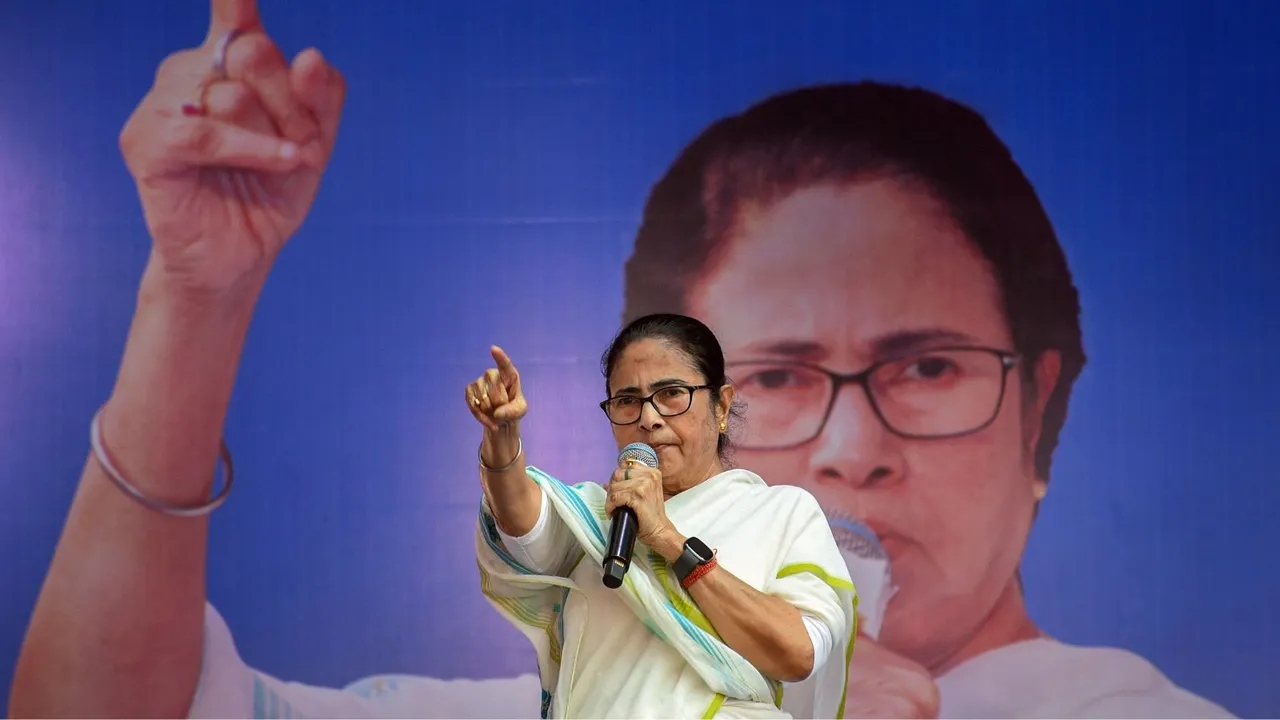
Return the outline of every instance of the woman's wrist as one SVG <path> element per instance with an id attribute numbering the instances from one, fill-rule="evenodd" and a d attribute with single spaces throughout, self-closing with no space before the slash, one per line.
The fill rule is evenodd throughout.
<path id="1" fill-rule="evenodd" d="M 655 533 L 646 544 L 669 563 L 673 563 L 684 553 L 684 546 L 687 539 L 674 526 L 670 526 Z"/>
<path id="2" fill-rule="evenodd" d="M 145 494 L 169 504 L 194 504 L 207 500 L 224 428 L 225 417 L 254 308 L 248 297 L 232 302 L 205 302 L 178 289 L 154 265 L 149 265 L 139 288 L 136 308 L 116 380 L 101 414 L 102 443 L 110 452 L 121 474 Z"/>
<path id="3" fill-rule="evenodd" d="M 175 274 L 165 267 L 163 260 L 153 253 L 144 271 L 139 288 L 138 299 L 140 307 L 161 305 L 170 312 L 184 316 L 194 322 L 213 322 L 226 321 L 247 327 L 266 282 L 265 272 L 247 276 L 231 286 L 223 288 L 202 287 Z"/>
<path id="4" fill-rule="evenodd" d="M 519 455 L 522 451 L 522 446 L 518 422 L 513 422 L 502 426 L 495 430 L 485 430 L 482 439 L 480 453 L 481 460 L 486 467 L 493 468 L 505 468 L 512 465 L 519 459 Z"/>

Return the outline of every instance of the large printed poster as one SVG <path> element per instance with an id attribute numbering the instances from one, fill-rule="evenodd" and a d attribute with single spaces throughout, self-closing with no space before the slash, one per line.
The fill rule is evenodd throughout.
<path id="1" fill-rule="evenodd" d="M 884 601 L 853 672 L 908 665 L 939 689 L 942 716 L 1024 715 L 1036 708 L 1061 716 L 1274 716 L 1280 697 L 1265 682 L 1280 659 L 1280 632 L 1271 612 L 1279 587 L 1266 552 L 1277 544 L 1271 460 L 1280 390 L 1268 363 L 1280 345 L 1270 170 L 1280 158 L 1267 130 L 1279 119 L 1274 5 L 1186 3 L 1069 4 L 931 3 L 708 6 L 393 2 L 372 5 L 261 3 L 265 24 L 288 54 L 314 44 L 347 75 L 350 95 L 334 157 L 313 211 L 274 269 L 247 340 L 225 433 L 238 470 L 233 496 L 212 518 L 208 597 L 245 663 L 275 677 L 334 688 L 371 676 L 402 678 L 446 716 L 538 716 L 540 700 L 532 649 L 481 596 L 474 558 L 479 430 L 459 400 L 497 342 L 521 365 L 531 399 L 524 440 L 533 462 L 567 480 L 606 480 L 617 455 L 602 413 L 601 353 L 621 324 L 652 311 L 692 314 L 717 332 L 744 409 L 732 428 L 735 464 L 815 495 L 838 530 L 853 519 L 867 523 L 888 552 L 892 582 L 864 593 Z M 147 230 L 115 138 L 166 54 L 202 40 L 206 6 L 148 0 L 131 6 L 63 0 L 4 7 L 0 16 L 0 450 L 0 676 L 10 678 L 88 449 L 88 420 L 111 390 L 148 250 Z"/>

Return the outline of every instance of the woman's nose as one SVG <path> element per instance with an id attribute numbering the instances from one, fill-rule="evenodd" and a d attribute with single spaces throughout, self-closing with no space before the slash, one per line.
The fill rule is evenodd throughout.
<path id="1" fill-rule="evenodd" d="M 835 400 L 823 429 L 815 440 L 815 449 L 810 458 L 811 470 L 821 479 L 840 482 L 858 488 L 865 488 L 879 485 L 901 476 L 902 459 L 898 447 L 901 440 L 889 431 L 879 417 L 865 391 L 858 386 L 845 386 Z"/>
<path id="2" fill-rule="evenodd" d="M 644 430 L 651 431 L 662 427 L 664 419 L 652 402 L 646 402 L 642 405 L 639 423 Z"/>

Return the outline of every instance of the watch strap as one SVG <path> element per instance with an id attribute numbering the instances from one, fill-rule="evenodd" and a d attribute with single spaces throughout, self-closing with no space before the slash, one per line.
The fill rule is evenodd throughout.
<path id="1" fill-rule="evenodd" d="M 672 569 L 678 581 L 682 583 L 697 569 L 714 559 L 714 554 L 699 538 L 693 537 L 686 540 L 682 553 L 672 565 Z"/>

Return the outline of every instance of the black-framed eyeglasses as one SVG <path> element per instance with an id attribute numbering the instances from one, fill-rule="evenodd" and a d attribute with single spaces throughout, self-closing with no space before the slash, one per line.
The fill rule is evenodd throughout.
<path id="1" fill-rule="evenodd" d="M 739 397 L 745 401 L 750 435 L 740 446 L 744 449 L 777 450 L 794 448 L 810 442 L 823 431 L 841 390 L 847 385 L 861 386 L 878 420 L 892 433 L 910 439 L 940 439 L 966 435 L 982 430 L 995 420 L 1003 402 L 1009 371 L 1020 363 L 1019 354 L 989 347 L 953 346 L 927 349 L 882 360 L 857 373 L 840 374 L 814 364 L 800 362 L 756 360 L 728 363 L 727 370 Z"/>
<path id="2" fill-rule="evenodd" d="M 698 390 L 709 389 L 710 385 L 671 385 L 660 389 L 647 396 L 621 395 L 615 396 L 600 403 L 601 408 L 612 423 L 618 425 L 630 425 L 639 421 L 645 404 L 651 404 L 662 417 L 675 417 L 683 414 L 690 409 L 694 395 Z"/>

